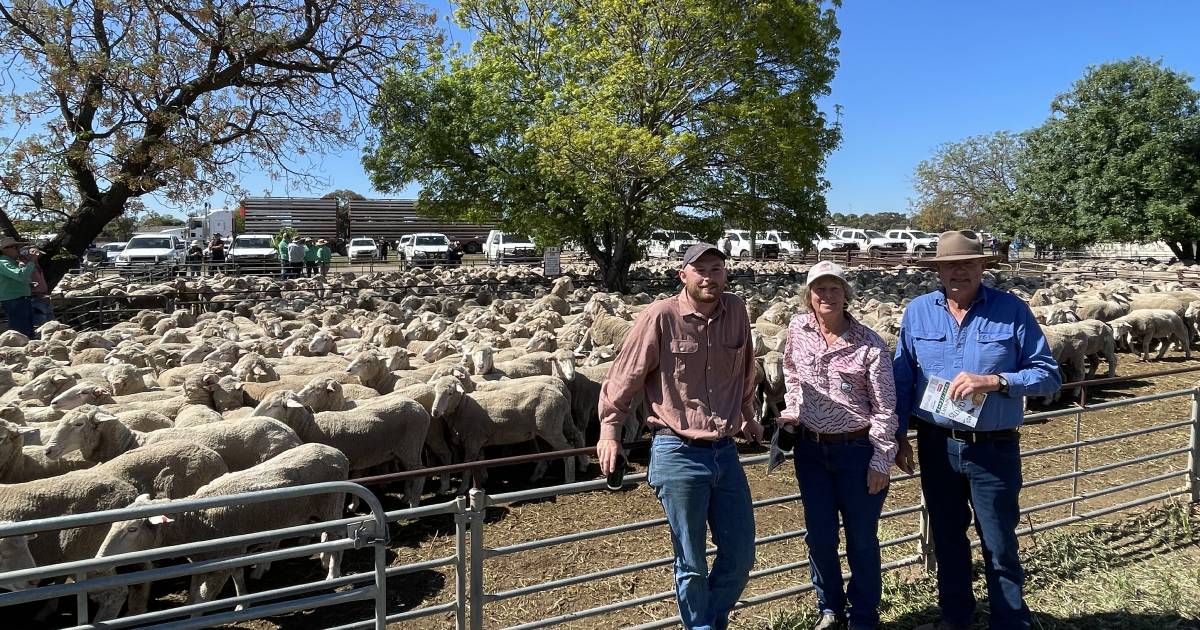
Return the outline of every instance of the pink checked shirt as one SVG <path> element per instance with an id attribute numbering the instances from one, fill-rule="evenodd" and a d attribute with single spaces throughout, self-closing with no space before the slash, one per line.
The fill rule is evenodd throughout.
<path id="1" fill-rule="evenodd" d="M 797 419 L 809 429 L 821 433 L 844 433 L 869 428 L 869 439 L 876 450 L 869 466 L 886 475 L 894 462 L 897 446 L 894 433 L 897 429 L 896 392 L 893 378 L 890 352 L 880 336 L 847 314 L 851 325 L 846 334 L 831 346 L 826 342 L 813 313 L 801 313 L 794 317 L 789 326 L 787 342 L 784 351 L 785 398 L 786 408 L 782 413 L 784 418 Z"/>

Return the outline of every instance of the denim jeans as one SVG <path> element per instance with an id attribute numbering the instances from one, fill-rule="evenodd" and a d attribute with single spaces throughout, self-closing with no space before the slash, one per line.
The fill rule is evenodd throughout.
<path id="1" fill-rule="evenodd" d="M 32 301 L 29 297 L 20 297 L 2 302 L 4 310 L 8 320 L 8 329 L 15 330 L 24 334 L 31 339 L 34 338 Z"/>
<path id="2" fill-rule="evenodd" d="M 739 461 L 736 446 L 731 439 L 711 448 L 688 446 L 676 436 L 655 436 L 652 445 L 648 481 L 662 504 L 670 527 L 675 559 L 674 567 L 677 601 L 684 627 L 690 630 L 725 630 L 728 626 L 728 615 L 748 582 L 748 575 L 754 561 L 754 519 L 748 483 Z M 712 539 L 717 548 L 716 557 L 709 572 L 706 556 L 708 526 L 712 528 Z"/>
<path id="3" fill-rule="evenodd" d="M 976 603 L 972 590 L 971 550 L 967 534 L 974 513 L 975 527 L 980 537 L 991 613 L 989 623 L 993 630 L 1026 629 L 1030 627 L 1030 612 L 1023 599 L 1024 573 L 1020 564 L 1015 529 L 1019 521 L 1019 496 L 1022 480 L 1019 439 L 996 440 L 970 444 L 955 440 L 924 423 L 918 423 L 918 448 L 922 487 L 928 511 L 936 560 L 940 607 L 943 620 L 958 625 L 971 625 Z"/>
<path id="4" fill-rule="evenodd" d="M 35 296 L 31 298 L 31 306 L 32 314 L 31 319 L 32 323 L 32 327 L 35 331 L 42 325 L 54 319 L 53 307 L 49 297 L 45 296 Z"/>
<path id="5" fill-rule="evenodd" d="M 866 437 L 843 444 L 822 444 L 798 438 L 794 447 L 796 476 L 800 487 L 807 532 L 805 539 L 809 552 L 810 570 L 820 610 L 846 618 L 847 598 L 849 602 L 848 622 L 853 629 L 875 628 L 879 622 L 878 608 L 881 600 L 882 584 L 878 524 L 887 490 L 874 495 L 868 494 L 867 475 L 874 448 Z M 852 576 L 845 592 L 839 554 L 839 513 L 846 533 L 847 559 Z"/>

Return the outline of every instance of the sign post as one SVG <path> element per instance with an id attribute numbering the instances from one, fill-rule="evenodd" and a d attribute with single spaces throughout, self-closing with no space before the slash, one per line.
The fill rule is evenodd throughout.
<path id="1" fill-rule="evenodd" d="M 544 276 L 549 277 L 557 276 L 561 274 L 560 248 L 556 247 L 546 247 L 543 251 L 543 266 Z"/>

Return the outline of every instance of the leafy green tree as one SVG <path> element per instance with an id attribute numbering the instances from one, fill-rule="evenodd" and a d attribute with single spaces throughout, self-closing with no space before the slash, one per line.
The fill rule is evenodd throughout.
<path id="1" fill-rule="evenodd" d="M 1139 56 L 1129 60 L 1092 67 L 1065 93 L 1058 95 L 1051 104 L 1053 114 L 1042 126 L 1027 133 L 1027 163 L 1018 176 L 1019 196 L 1010 213 L 1022 230 L 1037 239 L 1075 247 L 1094 241 L 1165 241 L 1181 261 L 1196 262 L 1200 246 L 1200 93 L 1191 87 L 1191 77 Z"/>
<path id="2" fill-rule="evenodd" d="M 143 216 L 139 224 L 143 227 L 161 227 L 182 226 L 187 223 L 181 218 L 152 211 Z"/>
<path id="3" fill-rule="evenodd" d="M 129 0 L 119 2 L 48 0 L 0 3 L 0 56 L 8 76 L 14 77 L 0 96 L 0 122 L 11 136 L 0 141 L 0 230 L 19 237 L 13 218 L 32 217 L 54 222 L 57 236 L 46 245 L 45 277 L 52 286 L 108 223 L 137 207 L 140 197 L 149 194 L 182 206 L 221 190 L 237 193 L 237 168 L 253 165 L 305 187 L 320 182 L 316 174 L 297 165 L 315 145 L 334 150 L 355 145 L 365 109 L 385 68 L 413 60 L 414 47 L 436 39 L 433 16 L 413 0 L 268 0 L 252 3 Z"/>
<path id="4" fill-rule="evenodd" d="M 1002 208 L 1010 207 L 1017 188 L 1017 171 L 1023 157 L 1023 139 L 1021 135 L 1002 131 L 991 134 L 970 137 L 961 141 L 945 143 L 936 149 L 933 156 L 919 163 L 914 172 L 914 188 L 917 196 L 911 203 L 914 221 L 921 229 L 938 232 L 953 229 L 990 227 L 1012 235 L 1013 225 L 996 225 Z"/>
<path id="5" fill-rule="evenodd" d="M 421 211 L 450 219 L 500 222 L 505 228 L 532 233 L 541 243 L 577 242 L 600 267 L 603 282 L 611 289 L 625 289 L 628 268 L 639 255 L 637 244 L 655 227 L 676 227 L 691 217 L 720 215 L 730 220 L 815 230 L 825 215 L 823 166 L 841 136 L 815 104 L 825 94 L 836 67 L 837 26 L 833 10 L 822 3 L 772 0 L 729 3 L 716 0 L 531 0 L 519 3 L 496 0 L 462 0 L 456 14 L 459 24 L 477 35 L 469 54 L 432 55 L 435 62 L 425 71 L 398 71 L 388 76 L 371 118 L 380 134 L 363 159 L 376 189 L 394 191 L 419 181 Z"/>

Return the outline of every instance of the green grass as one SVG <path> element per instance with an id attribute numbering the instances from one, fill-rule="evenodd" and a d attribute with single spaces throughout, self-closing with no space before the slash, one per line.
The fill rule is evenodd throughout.
<path id="1" fill-rule="evenodd" d="M 1193 506 L 1177 502 L 1112 524 L 1076 527 L 1042 533 L 1022 540 L 1022 556 L 1027 575 L 1026 588 L 1027 600 L 1034 613 L 1035 630 L 1200 630 L 1200 520 Z M 935 579 L 916 566 L 884 574 L 884 598 L 881 608 L 882 630 L 906 630 L 938 618 Z M 808 593 L 794 609 L 774 613 L 766 622 L 753 626 L 763 630 L 808 630 L 816 621 L 813 596 Z M 981 567 L 977 562 L 974 589 L 981 605 L 974 627 L 987 628 L 986 590 Z"/>

